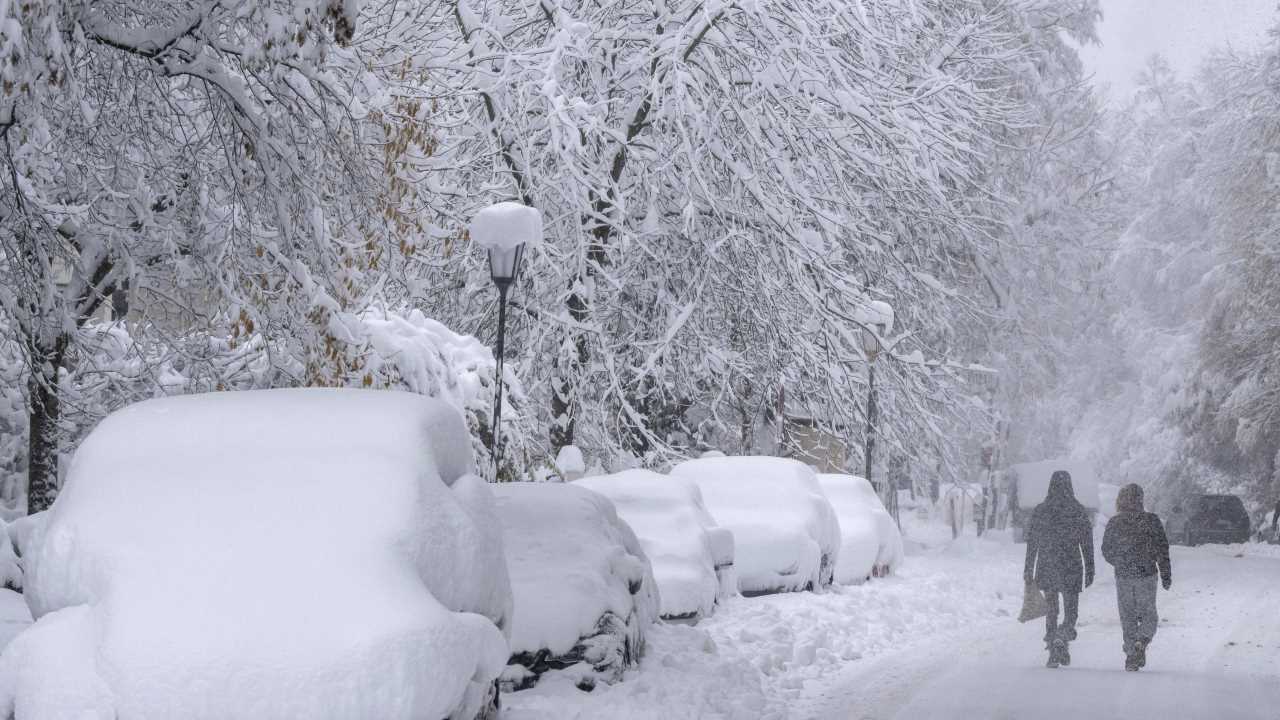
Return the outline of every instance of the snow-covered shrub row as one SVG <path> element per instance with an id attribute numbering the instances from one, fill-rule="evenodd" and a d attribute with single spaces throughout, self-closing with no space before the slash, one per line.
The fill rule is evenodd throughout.
<path id="1" fill-rule="evenodd" d="M 675 465 L 670 474 L 693 481 L 700 490 L 707 508 L 718 524 L 732 531 L 735 545 L 735 567 L 740 591 L 747 595 L 821 588 L 831 584 L 840 549 L 840 528 L 834 509 L 823 493 L 812 468 L 796 460 L 772 457 L 701 457 Z"/>
<path id="2" fill-rule="evenodd" d="M 607 497 L 577 484 L 543 483 L 506 483 L 493 486 L 510 570 L 514 601 L 510 666 L 503 675 L 504 687 L 514 690 L 530 687 L 547 671 L 563 671 L 582 689 L 592 689 L 597 682 L 613 683 L 621 679 L 624 669 L 638 662 L 644 651 L 646 629 L 658 616 L 660 597 L 647 557 L 631 528 L 618 515 Z"/>
<path id="3" fill-rule="evenodd" d="M 37 621 L 0 654 L 0 717 L 45 718 L 82 717 L 235 718 L 471 718 L 495 705 L 495 681 L 506 662 L 511 611 L 510 588 L 489 486 L 474 475 L 465 425 L 454 406 L 407 393 L 315 389 L 206 394 L 145 401 L 111 415 L 80 445 L 61 496 L 24 549 L 27 600 Z"/>
<path id="4" fill-rule="evenodd" d="M 334 322 L 352 348 L 361 348 L 359 370 L 345 377 L 345 384 L 352 386 L 399 389 L 440 399 L 455 407 L 465 418 L 471 434 L 471 447 L 482 476 L 492 477 L 491 429 L 496 363 L 492 350 L 474 337 L 457 333 L 416 309 L 391 310 L 379 307 L 369 309 L 357 315 L 341 315 Z M 520 412 L 525 402 L 524 392 L 513 372 L 507 368 L 505 375 L 503 426 L 504 466 L 501 477 L 511 479 L 526 474 L 535 461 L 526 420 Z"/>
<path id="5" fill-rule="evenodd" d="M 682 478 L 666 477 L 650 471 L 636 469 L 615 474 L 585 478 L 575 483 L 607 496 L 613 503 L 619 516 L 635 533 L 651 565 L 661 600 L 660 615 L 667 619 L 698 619 L 712 614 L 721 590 L 720 576 L 733 564 L 732 532 L 716 525 L 704 506 L 700 492 L 695 484 Z"/>

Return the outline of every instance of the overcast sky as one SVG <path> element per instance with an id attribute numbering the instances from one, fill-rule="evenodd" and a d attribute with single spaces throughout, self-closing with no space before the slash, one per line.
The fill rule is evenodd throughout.
<path id="1" fill-rule="evenodd" d="M 1081 50 L 1085 65 L 1096 77 L 1099 84 L 1110 84 L 1112 100 L 1128 96 L 1134 87 L 1134 78 L 1150 54 L 1159 53 L 1165 56 L 1180 76 L 1187 77 L 1193 72 L 1199 61 L 1211 48 L 1229 44 L 1240 49 L 1256 49 L 1265 41 L 1267 30 L 1276 22 L 1278 0 L 1102 0 L 1104 17 L 1098 29 L 1102 47 L 1089 46 Z"/>

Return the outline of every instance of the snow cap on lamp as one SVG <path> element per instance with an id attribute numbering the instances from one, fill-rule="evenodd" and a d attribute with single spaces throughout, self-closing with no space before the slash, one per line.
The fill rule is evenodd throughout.
<path id="1" fill-rule="evenodd" d="M 515 202 L 508 201 L 495 204 L 482 209 L 474 218 L 469 229 L 472 240 L 488 252 L 491 274 L 495 282 L 502 286 L 512 283 L 519 270 L 519 266 L 524 247 L 528 244 L 541 242 L 543 235 L 543 226 L 541 213 L 538 209 Z"/>

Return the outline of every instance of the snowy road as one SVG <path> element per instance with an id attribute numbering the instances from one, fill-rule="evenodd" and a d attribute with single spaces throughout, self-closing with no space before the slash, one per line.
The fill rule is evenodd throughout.
<path id="1" fill-rule="evenodd" d="M 1079 640 L 1071 645 L 1072 666 L 1056 670 L 1045 669 L 1040 640 L 1044 626 L 1038 621 L 1022 625 L 1006 620 L 986 623 L 864 663 L 851 664 L 801 709 L 801 717 L 845 720 L 1058 719 L 1267 719 L 1280 718 L 1280 564 L 1280 557 L 1242 556 L 1237 548 L 1174 548 L 1174 589 L 1160 594 L 1161 623 L 1144 672 L 1125 673 L 1110 567 L 1100 568 L 1098 581 L 1082 596 Z"/>

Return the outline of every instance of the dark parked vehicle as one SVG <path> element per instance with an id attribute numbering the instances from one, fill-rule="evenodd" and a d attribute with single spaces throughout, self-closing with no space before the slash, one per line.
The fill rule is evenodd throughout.
<path id="1" fill-rule="evenodd" d="M 1175 506 L 1167 525 L 1168 534 L 1171 542 L 1187 545 L 1197 545 L 1209 543 L 1245 543 L 1251 538 L 1251 522 L 1242 500 L 1235 495 L 1193 495 L 1185 505 Z"/>

